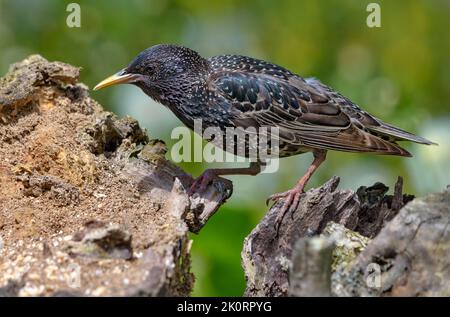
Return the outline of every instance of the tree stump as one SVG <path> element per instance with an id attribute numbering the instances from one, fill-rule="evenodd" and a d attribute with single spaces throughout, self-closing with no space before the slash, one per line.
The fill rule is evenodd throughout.
<path id="1" fill-rule="evenodd" d="M 78 83 L 79 69 L 70 65 L 58 62 L 49 62 L 40 56 L 34 55 L 12 66 L 6 76 L 0 80 L 0 296 L 46 296 L 69 295 L 97 296 L 146 295 L 190 295 L 194 278 L 190 271 L 190 242 L 187 230 L 198 232 L 208 219 L 228 197 L 225 187 L 219 180 L 193 198 L 188 197 L 183 191 L 193 180 L 165 158 L 166 148 L 162 141 L 150 139 L 134 118 L 120 118 L 103 110 L 99 104 L 90 98 L 87 86 Z"/>
<path id="2" fill-rule="evenodd" d="M 379 182 L 370 187 L 361 187 L 356 191 L 336 189 L 340 180 L 335 177 L 319 188 L 310 190 L 304 194 L 295 213 L 286 215 L 277 234 L 276 228 L 277 218 L 282 202 L 275 204 L 245 240 L 242 255 L 242 263 L 247 281 L 246 296 L 436 296 L 449 296 L 450 270 L 450 225 L 450 190 L 413 200 L 414 196 L 402 194 L 402 177 L 397 180 L 393 196 L 386 195 L 388 188 Z"/>

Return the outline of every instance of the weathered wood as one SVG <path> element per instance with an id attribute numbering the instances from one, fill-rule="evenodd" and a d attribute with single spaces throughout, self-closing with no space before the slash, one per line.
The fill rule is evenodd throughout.
<path id="1" fill-rule="evenodd" d="M 450 296 L 450 190 L 439 193 L 431 194 L 421 198 L 417 198 L 404 207 L 382 230 L 356 259 L 348 271 L 339 271 L 335 280 L 343 286 L 336 295 L 343 296 Z"/>
<path id="2" fill-rule="evenodd" d="M 244 268 L 247 284 L 245 295 L 250 296 L 288 296 L 290 287 L 289 269 L 292 265 L 293 251 L 294 246 L 300 238 L 319 235 L 330 221 L 335 222 L 368 237 L 373 237 L 377 235 L 385 224 L 397 214 L 399 208 L 412 199 L 412 196 L 401 194 L 401 178 L 397 183 L 395 197 L 386 195 L 388 188 L 380 182 L 372 186 L 359 188 L 357 192 L 349 190 L 338 190 L 339 178 L 334 177 L 319 188 L 309 190 L 302 197 L 297 210 L 291 214 L 286 214 L 280 226 L 278 235 L 276 231 L 277 216 L 284 201 L 279 202 L 272 206 L 263 219 L 244 241 L 244 247 L 242 253 L 242 263 Z M 304 251 L 299 250 L 295 257 L 305 258 Z M 302 277 L 306 281 L 312 281 L 315 277 Z M 307 294 L 306 287 L 301 292 L 295 294 Z M 322 272 L 316 276 L 326 276 L 326 272 Z M 310 242 L 305 241 L 303 245 L 308 246 Z M 320 251 L 316 258 L 322 258 Z M 392 205 L 393 200 L 395 204 L 395 210 Z M 298 280 L 294 283 L 300 283 L 296 288 L 301 284 Z M 316 286 L 316 289 L 324 289 Z M 319 291 L 323 294 L 327 293 Z"/>
<path id="3" fill-rule="evenodd" d="M 190 272 L 190 244 L 188 229 L 197 233 L 229 195 L 220 179 L 193 198 L 186 196 L 184 189 L 190 186 L 192 179 L 165 158 L 166 148 L 161 140 L 149 140 L 145 130 L 140 128 L 137 121 L 128 117 L 120 119 L 104 110 L 90 97 L 86 86 L 78 83 L 79 69 L 70 65 L 58 62 L 49 62 L 36 54 L 11 67 L 9 72 L 0 82 L 0 295 L 90 295 L 95 296 L 146 295 L 190 295 L 194 278 Z"/>

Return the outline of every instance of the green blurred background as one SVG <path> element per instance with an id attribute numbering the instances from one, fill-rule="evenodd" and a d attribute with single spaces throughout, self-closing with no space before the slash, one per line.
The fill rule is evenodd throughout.
<path id="1" fill-rule="evenodd" d="M 441 145 L 432 147 L 404 144 L 416 156 L 410 159 L 341 153 L 330 153 L 327 161 L 310 182 L 311 187 L 318 186 L 333 175 L 341 176 L 341 187 L 354 189 L 380 181 L 392 187 L 398 174 L 404 176 L 407 192 L 419 195 L 442 190 L 450 181 L 450 35 L 450 1 L 372 1 L 381 4 L 381 28 L 368 28 L 366 22 L 368 1 L 354 0 L 310 1 L 244 1 L 240 0 L 200 1 L 139 0 L 115 1 L 0 0 L 0 73 L 4 75 L 10 63 L 21 60 L 30 54 L 38 53 L 50 60 L 59 60 L 83 67 L 81 81 L 92 87 L 100 80 L 125 66 L 139 51 L 158 43 L 176 43 L 195 49 L 205 56 L 229 53 L 248 55 L 275 62 L 305 77 L 314 76 L 346 95 L 366 110 L 388 122 L 426 137 Z M 302 156 L 284 159 L 278 173 L 249 177 L 233 177 L 235 188 L 233 197 L 213 218 L 198 236 L 193 235 L 193 270 L 197 277 L 194 295 L 213 296 L 221 295 L 240 296 L 246 286 L 240 263 L 242 242 L 266 211 L 265 198 L 274 192 L 288 189 L 304 171 L 312 159 L 310 153 Z M 181 124 L 169 111 L 149 99 L 135 86 L 122 86 L 91 93 L 105 108 L 118 114 L 136 117 L 149 131 L 150 137 L 161 138 L 171 145 L 170 134 L 172 128 Z M 66 7 L 72 1 L 81 5 L 81 28 L 66 27 Z M 205 166 L 199 164 L 182 164 L 185 169 L 197 176 Z"/>

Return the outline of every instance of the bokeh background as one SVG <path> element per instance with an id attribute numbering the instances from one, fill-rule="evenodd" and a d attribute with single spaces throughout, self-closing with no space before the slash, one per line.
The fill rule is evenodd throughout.
<path id="1" fill-rule="evenodd" d="M 122 1 L 0 0 L 0 73 L 4 74 L 11 63 L 37 52 L 50 60 L 59 60 L 83 67 L 81 81 L 92 87 L 103 78 L 122 68 L 141 50 L 158 43 L 174 43 L 187 46 L 198 51 L 204 56 L 232 53 L 254 56 L 280 64 L 305 77 L 315 76 L 344 94 L 373 114 L 388 122 L 438 142 L 439 146 L 404 145 L 416 156 L 411 159 L 341 153 L 330 153 L 327 161 L 308 185 L 318 186 L 333 175 L 341 176 L 341 187 L 354 189 L 380 181 L 392 187 L 398 175 L 404 176 L 407 192 L 419 195 L 442 190 L 450 181 L 450 35 L 450 0 L 395 1 L 334 0 L 250 1 L 235 0 L 205 1 L 134 0 Z M 240 263 L 241 242 L 266 212 L 265 198 L 274 192 L 287 190 L 304 171 L 312 159 L 310 153 L 296 157 L 283 159 L 279 173 L 250 177 L 232 177 L 235 184 L 234 195 L 213 218 L 198 236 L 193 235 L 193 270 L 197 277 L 194 295 L 213 296 L 221 295 L 240 296 L 246 286 Z M 148 129 L 151 137 L 163 139 L 170 145 L 175 141 L 170 139 L 171 129 L 182 124 L 168 110 L 150 100 L 137 87 L 119 86 L 90 94 L 107 109 L 121 116 L 128 115 L 135 117 Z M 81 28 L 68 28 L 66 7 L 71 1 L 81 5 Z M 381 28 L 368 28 L 366 7 L 372 1 L 381 5 Z M 206 167 L 201 164 L 183 164 L 183 168 L 196 175 Z"/>

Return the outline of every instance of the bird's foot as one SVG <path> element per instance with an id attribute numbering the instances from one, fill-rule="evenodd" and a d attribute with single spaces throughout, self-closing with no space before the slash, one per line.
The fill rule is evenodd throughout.
<path id="1" fill-rule="evenodd" d="M 206 188 L 217 176 L 212 170 L 205 170 L 200 176 L 195 179 L 190 188 L 188 192 L 191 195 L 195 193 L 196 192 L 201 192 L 205 190 Z"/>
<path id="2" fill-rule="evenodd" d="M 275 228 L 277 236 L 278 236 L 280 226 L 287 212 L 290 211 L 292 219 L 294 213 L 297 209 L 300 201 L 301 196 L 304 194 L 304 185 L 300 184 L 291 189 L 285 192 L 273 194 L 266 201 L 266 205 L 271 201 L 277 202 L 280 200 L 284 200 L 283 206 L 280 208 L 279 212 L 275 221 Z"/>
<path id="3" fill-rule="evenodd" d="M 215 179 L 219 179 L 225 186 L 225 188 L 228 193 L 228 197 L 230 197 L 232 193 L 233 189 L 233 186 L 231 181 L 227 179 L 218 176 L 214 171 L 215 170 L 207 169 L 200 176 L 194 180 L 188 192 L 189 195 L 193 195 L 195 193 L 200 193 L 204 192 L 207 188 Z"/>

